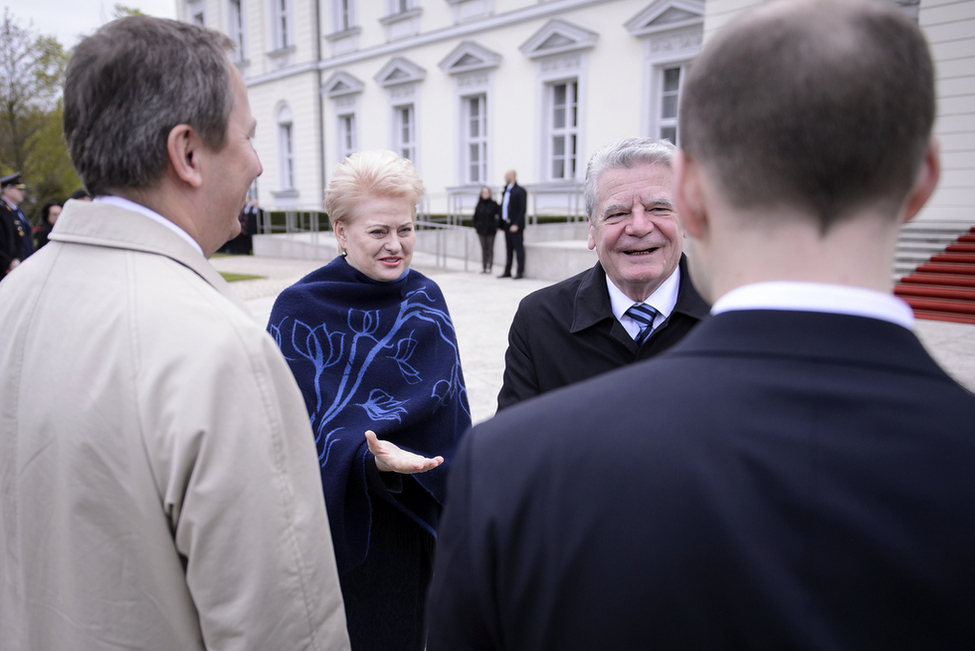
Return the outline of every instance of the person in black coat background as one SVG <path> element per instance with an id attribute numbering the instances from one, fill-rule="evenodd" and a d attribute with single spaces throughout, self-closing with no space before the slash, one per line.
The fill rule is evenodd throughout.
<path id="1" fill-rule="evenodd" d="M 499 204 L 493 200 L 491 190 L 488 186 L 482 186 L 479 199 L 474 211 L 473 220 L 473 226 L 478 235 L 482 253 L 482 273 L 491 273 L 493 265 L 494 242 L 499 225 L 498 221 L 500 212 Z"/>
<path id="2" fill-rule="evenodd" d="M 37 248 L 38 250 L 48 243 L 48 238 L 59 216 L 62 209 L 62 202 L 48 202 L 42 207 L 41 214 L 42 223 L 41 228 L 37 235 Z"/>
<path id="3" fill-rule="evenodd" d="M 503 274 L 498 278 L 506 278 L 511 277 L 513 258 L 517 258 L 517 271 L 514 278 L 519 279 L 523 277 L 525 260 L 524 241 L 524 229 L 526 224 L 527 192 L 517 183 L 515 170 L 509 170 L 505 175 L 506 186 L 502 194 L 501 209 L 501 222 L 499 228 L 505 232 L 506 256 L 506 262 Z"/>

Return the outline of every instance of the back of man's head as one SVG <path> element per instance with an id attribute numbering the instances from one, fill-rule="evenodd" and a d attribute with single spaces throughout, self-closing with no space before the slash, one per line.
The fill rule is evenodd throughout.
<path id="1" fill-rule="evenodd" d="M 925 40 L 917 25 L 896 9 L 865 0 L 801 0 L 767 5 L 718 34 L 694 63 L 683 90 L 679 124 L 682 149 L 710 172 L 733 207 L 752 209 L 790 206 L 817 217 L 821 232 L 866 206 L 875 206 L 893 215 L 908 195 L 927 149 L 935 115 L 933 65 Z"/>
<path id="2" fill-rule="evenodd" d="M 151 189 L 162 177 L 168 164 L 167 139 L 173 127 L 186 123 L 195 129 L 212 149 L 220 151 L 225 143 L 227 123 L 234 101 L 227 51 L 234 46 L 225 35 L 190 24 L 134 15 L 111 22 L 80 42 L 75 49 L 67 70 L 64 92 L 64 129 L 72 162 L 91 196 L 104 195 L 108 189 Z"/>

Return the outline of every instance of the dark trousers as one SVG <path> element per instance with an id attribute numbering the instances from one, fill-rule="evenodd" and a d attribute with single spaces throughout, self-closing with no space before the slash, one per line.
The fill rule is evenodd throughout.
<path id="1" fill-rule="evenodd" d="M 482 271 L 490 271 L 493 265 L 494 242 L 495 242 L 496 233 L 492 233 L 488 235 L 478 235 L 482 252 Z"/>
<path id="2" fill-rule="evenodd" d="M 511 275 L 513 256 L 517 256 L 517 271 L 516 276 L 522 276 L 524 271 L 524 264 L 525 256 L 523 240 L 523 230 L 521 228 L 516 232 L 505 231 L 506 255 L 506 263 L 503 275 Z"/>

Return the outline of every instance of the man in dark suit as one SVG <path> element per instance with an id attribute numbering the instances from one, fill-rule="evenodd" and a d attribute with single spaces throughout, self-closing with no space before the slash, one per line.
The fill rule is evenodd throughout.
<path id="1" fill-rule="evenodd" d="M 0 277 L 11 271 L 20 263 L 34 252 L 32 226 L 18 205 L 24 201 L 25 186 L 21 181 L 21 174 L 17 172 L 0 178 L 0 267 L 3 272 Z"/>
<path id="2" fill-rule="evenodd" d="M 800 0 L 766 5 L 709 39 L 685 81 L 679 119 L 681 150 L 674 155 L 674 199 L 691 242 L 688 258 L 703 297 L 715 300 L 711 316 L 665 354 L 516 406 L 467 434 L 452 469 L 430 600 L 430 651 L 477 649 L 975 649 L 975 397 L 944 374 L 911 331 L 912 311 L 890 293 L 890 274 L 899 226 L 915 216 L 933 192 L 939 176 L 938 146 L 931 136 L 935 114 L 933 64 L 918 25 L 887 3 L 852 0 Z"/>
<path id="3" fill-rule="evenodd" d="M 672 143 L 648 138 L 630 138 L 601 149 L 590 158 L 584 186 L 584 198 L 589 221 L 589 248 L 597 250 L 598 260 L 594 267 L 573 277 L 530 294 L 521 302 L 511 325 L 502 386 L 498 398 L 499 410 L 527 399 L 655 355 L 672 346 L 708 315 L 709 307 L 692 287 L 682 251 L 683 234 L 672 198 Z M 640 306 L 647 306 L 653 311 L 640 315 Z"/>
<path id="4" fill-rule="evenodd" d="M 515 170 L 509 170 L 505 175 L 506 186 L 502 193 L 501 210 L 501 223 L 499 228 L 505 232 L 506 262 L 503 274 L 499 278 L 511 278 L 513 257 L 517 257 L 517 270 L 514 279 L 523 279 L 525 258 L 524 245 L 524 234 L 527 203 L 527 192 L 517 183 Z"/>

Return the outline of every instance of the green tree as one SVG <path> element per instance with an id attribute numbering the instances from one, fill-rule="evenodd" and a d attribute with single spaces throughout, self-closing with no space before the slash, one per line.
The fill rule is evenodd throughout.
<path id="1" fill-rule="evenodd" d="M 6 7 L 0 34 L 0 174 L 21 171 L 29 188 L 26 212 L 48 200 L 63 199 L 81 184 L 71 166 L 62 127 L 61 94 L 68 55 L 56 38 L 37 34 L 31 22 L 25 29 Z"/>
<path id="2" fill-rule="evenodd" d="M 129 16 L 142 16 L 146 15 L 140 9 L 129 7 L 119 3 L 115 3 L 113 11 L 113 19 L 123 18 Z"/>

